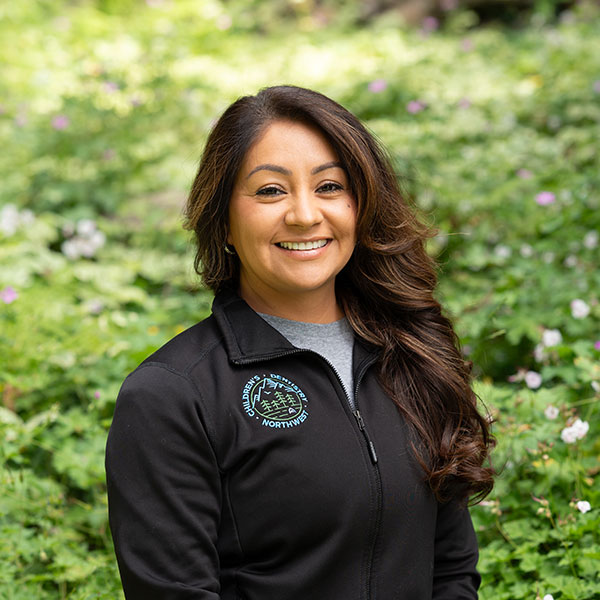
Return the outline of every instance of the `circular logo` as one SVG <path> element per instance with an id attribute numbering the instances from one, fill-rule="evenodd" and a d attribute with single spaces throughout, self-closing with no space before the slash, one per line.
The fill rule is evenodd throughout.
<path id="1" fill-rule="evenodd" d="M 274 428 L 284 428 L 295 427 L 305 421 L 308 415 L 306 408 L 307 400 L 306 396 L 298 386 L 283 376 L 276 374 L 254 375 L 244 386 L 242 397 L 243 406 L 248 416 L 260 421 L 263 426 Z"/>

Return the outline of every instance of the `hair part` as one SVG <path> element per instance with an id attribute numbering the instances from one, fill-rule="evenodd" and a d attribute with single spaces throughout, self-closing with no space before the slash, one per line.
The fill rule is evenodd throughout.
<path id="1" fill-rule="evenodd" d="M 257 95 L 241 97 L 225 111 L 209 135 L 186 205 L 186 228 L 195 231 L 197 250 L 194 266 L 206 286 L 216 292 L 226 287 L 236 289 L 239 279 L 239 258 L 224 252 L 228 229 L 228 208 L 235 181 L 247 152 L 270 123 L 279 120 L 301 121 L 317 127 L 327 138 L 347 172 L 351 192 L 358 204 L 357 245 L 348 263 L 336 279 L 336 294 L 354 331 L 364 340 L 380 348 L 379 377 L 381 384 L 396 404 L 414 434 L 412 445 L 430 486 L 439 501 L 460 496 L 480 501 L 492 490 L 494 470 L 487 463 L 493 441 L 487 420 L 477 410 L 477 399 L 471 388 L 470 364 L 463 360 L 452 324 L 434 297 L 437 280 L 435 261 L 425 252 L 425 240 L 435 233 L 419 220 L 412 200 L 403 193 L 387 153 L 356 117 L 336 102 L 317 92 L 293 86 L 276 86 L 261 90 Z"/>

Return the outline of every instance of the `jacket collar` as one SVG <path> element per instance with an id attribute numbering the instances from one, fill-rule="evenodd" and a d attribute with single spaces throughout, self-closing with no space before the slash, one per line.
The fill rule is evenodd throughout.
<path id="1" fill-rule="evenodd" d="M 212 305 L 212 312 L 222 332 L 229 359 L 236 364 L 241 364 L 261 359 L 266 359 L 272 356 L 293 351 L 295 347 L 290 342 L 263 319 L 241 298 L 234 291 L 226 290 L 216 295 Z"/>
<path id="2" fill-rule="evenodd" d="M 274 357 L 298 352 L 297 348 L 262 318 L 241 298 L 234 292 L 230 290 L 223 290 L 216 295 L 212 305 L 212 312 L 222 333 L 225 345 L 230 361 L 236 364 L 245 364 L 261 360 L 267 360 Z M 354 364 L 358 365 L 367 360 L 374 363 L 378 353 L 378 349 L 357 339 L 354 350 Z"/>

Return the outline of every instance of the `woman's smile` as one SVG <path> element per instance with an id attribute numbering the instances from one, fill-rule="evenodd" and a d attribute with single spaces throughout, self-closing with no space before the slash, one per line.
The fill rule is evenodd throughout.
<path id="1" fill-rule="evenodd" d="M 294 241 L 278 242 L 276 245 L 284 249 L 294 251 L 309 251 L 316 250 L 325 246 L 330 241 L 326 239 L 319 239 L 321 240 L 309 241 Z"/>

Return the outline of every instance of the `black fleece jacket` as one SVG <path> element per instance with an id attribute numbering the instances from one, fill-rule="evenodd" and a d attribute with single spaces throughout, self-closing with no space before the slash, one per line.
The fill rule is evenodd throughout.
<path id="1" fill-rule="evenodd" d="M 169 341 L 128 376 L 120 391 L 107 445 L 106 460 L 110 523 L 123 585 L 127 600 L 472 600 L 478 597 L 477 544 L 468 509 L 455 503 L 439 504 L 429 490 L 408 443 L 407 428 L 394 404 L 379 385 L 375 375 L 376 352 L 356 342 L 353 359 L 357 410 L 353 414 L 339 378 L 330 364 L 313 352 L 296 349 L 235 294 L 227 293 L 216 297 L 212 316 Z"/>

